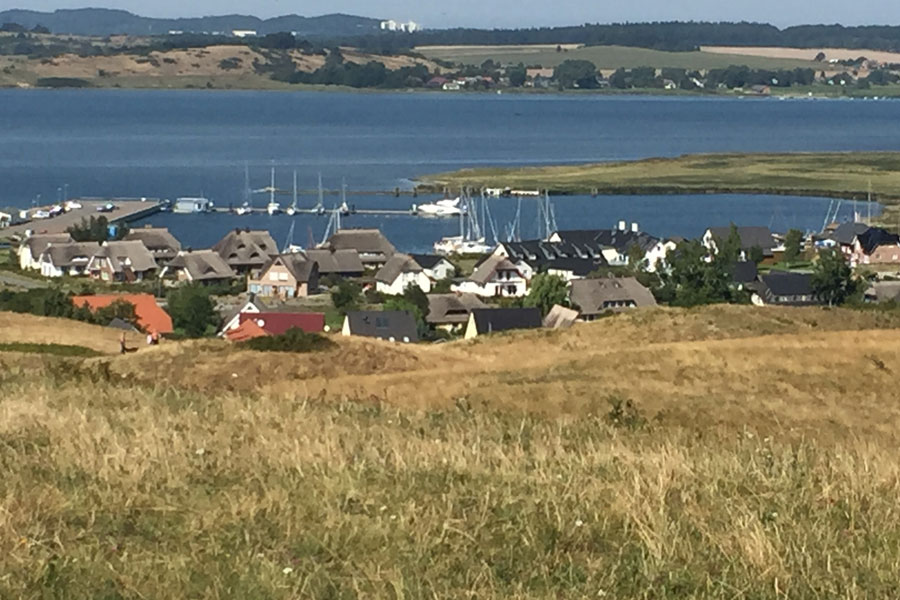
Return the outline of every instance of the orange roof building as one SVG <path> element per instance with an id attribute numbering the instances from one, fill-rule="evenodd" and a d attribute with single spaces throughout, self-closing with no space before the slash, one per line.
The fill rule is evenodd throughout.
<path id="1" fill-rule="evenodd" d="M 153 295 L 149 294 L 112 294 L 108 295 L 76 296 L 71 299 L 76 307 L 86 306 L 93 312 L 106 307 L 117 301 L 125 301 L 134 305 L 139 327 L 144 331 L 161 335 L 170 334 L 174 331 L 172 319 L 169 314 L 158 305 Z"/>
<path id="2" fill-rule="evenodd" d="M 225 333 L 227 339 L 232 342 L 241 342 L 260 337 L 271 335 L 261 327 L 253 320 L 246 320 L 237 327 Z"/>

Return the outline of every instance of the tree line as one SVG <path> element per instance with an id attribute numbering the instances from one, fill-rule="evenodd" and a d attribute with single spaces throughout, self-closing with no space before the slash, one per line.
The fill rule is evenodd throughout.
<path id="1" fill-rule="evenodd" d="M 593 45 L 616 45 L 672 51 L 691 51 L 703 46 L 780 46 L 800 48 L 863 48 L 888 51 L 900 51 L 900 26 L 875 26 L 805 25 L 780 29 L 770 24 L 742 22 L 653 22 L 649 23 L 603 24 L 586 24 L 577 26 L 495 30 L 467 29 L 426 30 L 412 34 L 388 33 L 365 36 L 352 40 L 355 45 L 362 47 L 391 44 L 396 48 L 410 48 L 423 45 L 578 44 Z"/>

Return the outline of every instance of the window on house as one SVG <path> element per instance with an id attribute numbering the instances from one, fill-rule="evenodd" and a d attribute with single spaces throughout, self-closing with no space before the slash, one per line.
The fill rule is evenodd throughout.
<path id="1" fill-rule="evenodd" d="M 280 273 L 279 276 L 279 280 L 282 281 L 288 281 L 288 274 L 286 273 Z"/>
<path id="2" fill-rule="evenodd" d="M 273 281 L 277 281 L 279 278 L 278 273 L 272 272 L 271 271 L 269 278 Z"/>
<path id="3" fill-rule="evenodd" d="M 389 326 L 389 319 L 382 317 L 376 317 L 375 322 L 376 329 L 387 329 Z"/>

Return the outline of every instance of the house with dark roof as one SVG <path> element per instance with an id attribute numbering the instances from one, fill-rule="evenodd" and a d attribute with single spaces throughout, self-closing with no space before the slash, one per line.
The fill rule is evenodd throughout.
<path id="1" fill-rule="evenodd" d="M 424 270 L 409 254 L 396 253 L 390 257 L 385 265 L 379 269 L 375 277 L 377 292 L 387 295 L 402 295 L 409 286 L 414 285 L 418 287 L 426 294 L 431 291 L 432 282 Z"/>
<path id="2" fill-rule="evenodd" d="M 446 257 L 437 255 L 425 254 L 410 254 L 410 256 L 423 270 L 426 276 L 434 282 L 450 278 L 454 276 L 456 272 L 455 266 Z"/>
<path id="3" fill-rule="evenodd" d="M 257 230 L 243 230 L 237 229 L 230 232 L 212 248 L 237 274 L 247 274 L 254 270 L 258 270 L 268 263 L 270 259 L 279 254 L 276 242 L 267 231 Z"/>
<path id="4" fill-rule="evenodd" d="M 451 331 L 460 329 L 468 323 L 470 313 L 475 309 L 481 309 L 489 307 L 475 294 L 464 294 L 451 293 L 447 294 L 428 294 L 429 308 L 425 321 L 436 328 Z"/>
<path id="5" fill-rule="evenodd" d="M 608 264 L 602 253 L 602 249 L 589 246 L 584 246 L 563 242 L 550 242 L 538 240 L 515 242 L 504 242 L 499 244 L 493 254 L 497 256 L 508 258 L 529 282 L 537 273 L 544 272 L 559 276 L 568 281 L 586 276 L 599 268 Z"/>
<path id="6" fill-rule="evenodd" d="M 129 282 L 141 281 L 156 271 L 158 267 L 155 258 L 140 240 L 132 241 L 114 241 L 104 242 L 93 254 L 86 268 L 87 272 L 91 278 L 107 282 Z"/>
<path id="7" fill-rule="evenodd" d="M 657 306 L 657 302 L 649 289 L 642 285 L 634 277 L 589 279 L 573 281 L 570 290 L 570 302 L 578 308 L 581 321 L 591 321 L 604 314 L 623 311 L 636 308 Z"/>
<path id="8" fill-rule="evenodd" d="M 143 228 L 133 229 L 128 232 L 123 239 L 125 241 L 141 241 L 153 256 L 160 268 L 164 267 L 167 262 L 175 258 L 182 249 L 181 243 L 165 228 L 147 226 Z"/>
<path id="9" fill-rule="evenodd" d="M 308 259 L 317 263 L 320 277 L 332 275 L 347 278 L 356 278 L 364 276 L 365 268 L 356 249 L 337 250 L 333 249 L 310 249 L 303 251 Z"/>
<path id="10" fill-rule="evenodd" d="M 658 264 L 664 263 L 667 253 L 676 246 L 674 242 L 662 240 L 640 230 L 639 223 L 632 223 L 630 229 L 625 221 L 620 221 L 616 229 L 578 230 L 563 230 L 552 233 L 548 239 L 549 242 L 563 244 L 573 247 L 584 253 L 601 256 L 606 264 L 616 266 L 627 266 L 635 252 L 640 252 L 646 269 L 652 272 L 656 270 Z"/>
<path id="11" fill-rule="evenodd" d="M 462 293 L 471 293 L 483 297 L 524 297 L 527 293 L 527 280 L 517 266 L 510 259 L 500 256 L 492 255 L 478 265 L 470 277 L 459 283 L 451 286 L 452 291 Z"/>
<path id="12" fill-rule="evenodd" d="M 408 343 L 414 343 L 419 341 L 415 317 L 407 311 L 359 311 L 348 313 L 345 318 L 342 329 L 342 335 L 374 338 L 391 342 Z"/>
<path id="13" fill-rule="evenodd" d="M 817 296 L 812 287 L 812 275 L 807 273 L 783 272 L 774 271 L 767 274 L 759 276 L 758 281 L 752 288 L 751 300 L 756 306 L 773 305 L 798 306 L 822 304 L 821 300 Z"/>
<path id="14" fill-rule="evenodd" d="M 397 251 L 391 242 L 377 229 L 361 229 L 343 229 L 336 232 L 323 244 L 322 248 L 338 250 L 356 250 L 363 264 L 368 268 L 379 268 L 385 265 L 390 257 Z"/>
<path id="15" fill-rule="evenodd" d="M 466 328 L 465 339 L 471 339 L 483 335 L 506 331 L 522 329 L 536 329 L 542 327 L 542 318 L 540 308 L 487 308 L 472 310 Z"/>
<path id="16" fill-rule="evenodd" d="M 864 265 L 892 265 L 900 264 L 900 236 L 878 227 L 871 227 L 856 236 L 850 248 L 850 253 L 849 257 L 851 266 Z"/>
<path id="17" fill-rule="evenodd" d="M 74 241 L 70 234 L 66 233 L 59 234 L 36 234 L 26 238 L 21 243 L 18 249 L 17 253 L 19 261 L 19 265 L 22 270 L 41 270 L 41 264 L 40 259 L 45 250 L 52 244 L 66 244 Z"/>
<path id="18" fill-rule="evenodd" d="M 318 291 L 318 281 L 319 277 L 318 264 L 310 260 L 302 253 L 287 254 L 279 255 L 271 259 L 257 272 L 252 273 L 248 279 L 248 292 L 263 298 L 277 297 L 283 299 L 289 299 L 299 297 L 306 297 Z"/>
<path id="19" fill-rule="evenodd" d="M 740 260 L 748 260 L 749 252 L 754 248 L 760 249 L 764 258 L 772 258 L 779 245 L 769 228 L 758 226 L 744 226 L 736 228 L 740 241 Z M 731 234 L 731 225 L 722 227 L 710 227 L 704 234 L 701 240 L 704 246 L 712 253 L 718 253 L 717 244 L 727 240 Z"/>
<path id="20" fill-rule="evenodd" d="M 197 283 L 207 285 L 215 285 L 229 282 L 236 277 L 236 273 L 219 254 L 211 250 L 202 250 L 194 251 L 188 250 L 181 252 L 165 266 L 161 274 L 161 278 L 179 283 Z"/>
<path id="21" fill-rule="evenodd" d="M 752 261 L 737 261 L 732 266 L 730 270 L 732 277 L 732 282 L 738 289 L 742 289 L 751 284 L 757 281 L 758 275 L 758 266 Z"/>

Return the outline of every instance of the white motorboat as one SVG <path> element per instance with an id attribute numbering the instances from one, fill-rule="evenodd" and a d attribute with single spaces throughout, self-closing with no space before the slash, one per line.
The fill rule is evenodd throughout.
<path id="1" fill-rule="evenodd" d="M 427 203 L 419 205 L 413 205 L 413 212 L 420 215 L 442 217 L 458 217 L 466 214 L 465 209 L 460 206 L 461 201 L 460 197 L 455 199 L 449 199 L 439 200 L 433 203 Z"/>
<path id="2" fill-rule="evenodd" d="M 269 215 L 275 215 L 281 213 L 281 206 L 276 202 L 270 202 L 267 206 L 267 211 Z"/>
<path id="3" fill-rule="evenodd" d="M 236 215 L 240 216 L 247 215 L 252 213 L 252 209 L 248 203 L 245 203 L 239 207 L 234 211 Z"/>

